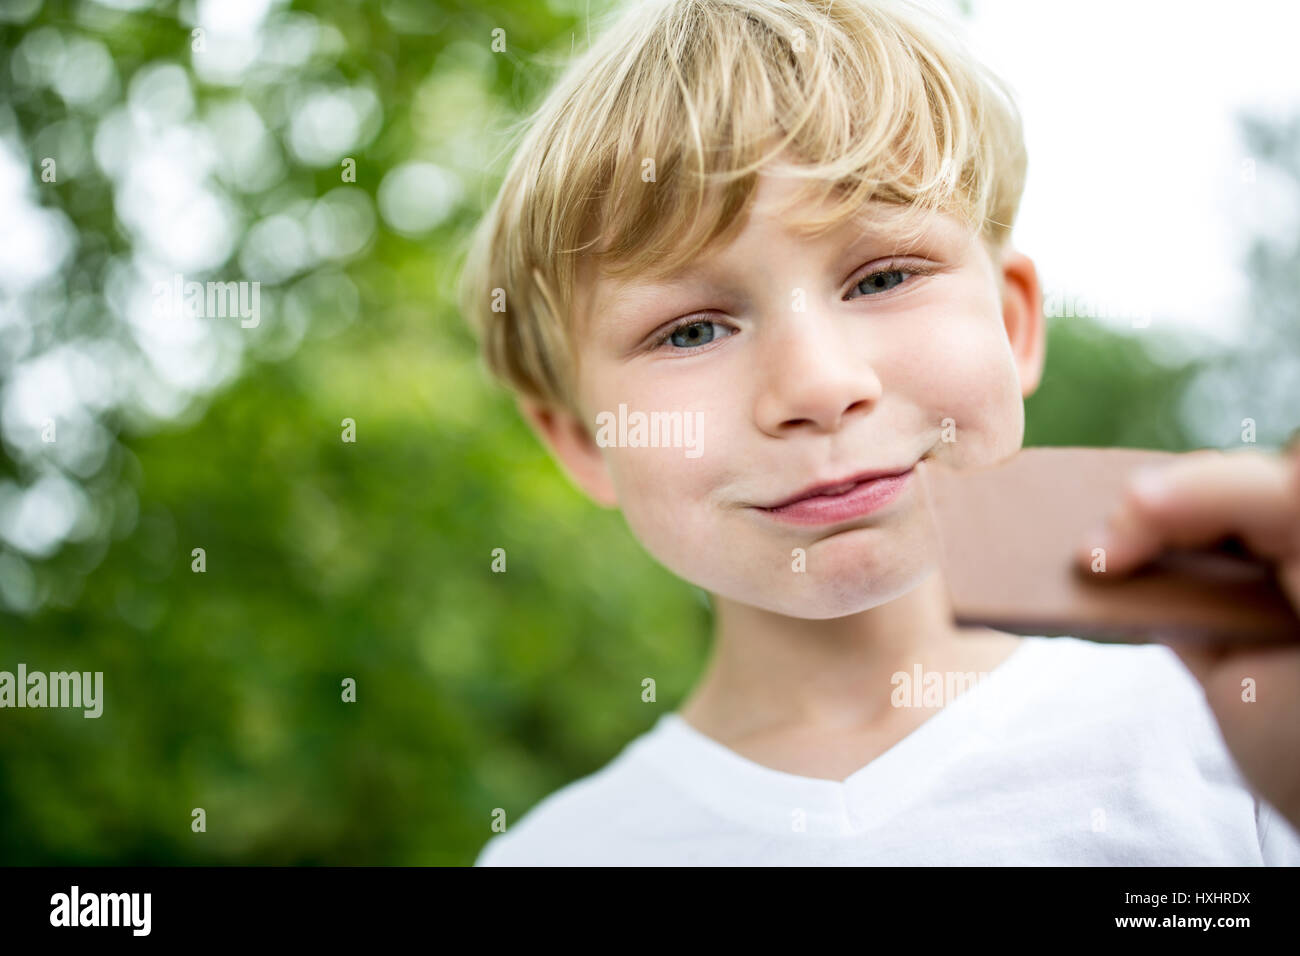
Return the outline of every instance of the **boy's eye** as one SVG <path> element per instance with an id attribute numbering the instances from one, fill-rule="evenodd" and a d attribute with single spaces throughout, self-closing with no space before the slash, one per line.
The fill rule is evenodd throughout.
<path id="1" fill-rule="evenodd" d="M 861 292 L 865 298 L 887 292 L 904 283 L 908 277 L 933 275 L 939 270 L 935 264 L 917 261 L 892 259 L 881 263 L 886 268 L 879 268 L 865 275 L 854 285 L 853 289 Z M 851 300 L 853 296 L 846 296 L 846 301 Z"/>
<path id="2" fill-rule="evenodd" d="M 651 348 L 660 349 L 670 342 L 676 350 L 691 350 L 711 343 L 733 332 L 729 329 L 722 335 L 717 334 L 713 329 L 728 329 L 725 325 L 713 320 L 695 318 L 682 321 L 658 337 Z M 853 288 L 868 296 L 886 292 L 904 283 L 907 277 L 933 274 L 933 269 L 915 265 L 907 265 L 902 267 L 878 270 L 863 277 Z"/>
<path id="3" fill-rule="evenodd" d="M 720 329 L 726 328 L 713 320 L 701 319 L 694 319 L 680 323 L 662 335 L 654 345 L 660 347 L 671 340 L 673 345 L 679 348 L 688 349 L 707 344 L 725 336 L 716 334 L 709 327 Z"/>
<path id="4" fill-rule="evenodd" d="M 902 283 L 907 276 L 915 273 L 899 269 L 893 269 L 871 273 L 855 284 L 854 289 L 862 292 L 866 295 L 870 295 L 891 289 Z"/>

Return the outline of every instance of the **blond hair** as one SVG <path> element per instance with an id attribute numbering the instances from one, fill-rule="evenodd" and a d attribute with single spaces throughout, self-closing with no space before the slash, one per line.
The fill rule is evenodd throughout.
<path id="1" fill-rule="evenodd" d="M 478 337 L 488 372 L 523 396 L 578 414 L 575 387 L 582 317 L 574 315 L 578 260 L 588 255 L 606 275 L 666 276 L 733 235 L 750 207 L 760 169 L 775 165 L 806 180 L 795 200 L 839 198 L 824 217 L 800 220 L 800 228 L 817 232 L 853 218 L 871 198 L 908 207 L 903 213 L 939 210 L 959 215 L 998 256 L 1015 220 L 1027 167 L 1020 117 L 1007 87 L 969 54 L 936 13 L 904 0 L 640 0 L 617 10 L 588 49 L 575 58 L 522 128 L 523 134 L 495 199 L 471 238 L 460 287 L 461 308 Z M 779 153 L 799 158 L 795 169 L 776 160 Z"/>

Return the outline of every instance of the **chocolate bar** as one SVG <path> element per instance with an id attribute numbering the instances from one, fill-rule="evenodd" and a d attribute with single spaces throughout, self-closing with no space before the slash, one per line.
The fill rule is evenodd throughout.
<path id="1" fill-rule="evenodd" d="M 1079 564 L 1075 556 L 1087 537 L 1119 505 L 1129 476 L 1139 467 L 1166 465 L 1179 457 L 1178 453 L 1126 448 L 1031 447 L 995 464 L 959 469 L 932 459 L 916 465 L 937 534 L 939 558 L 955 621 L 959 626 L 983 626 L 1024 635 L 1068 635 L 1109 642 L 1144 643 L 1155 639 L 1268 643 L 1300 640 L 1300 618 L 1278 583 L 1272 565 L 1250 554 L 1240 541 L 1230 536 L 1203 549 L 1171 549 L 1141 568 L 1119 575 Z"/>

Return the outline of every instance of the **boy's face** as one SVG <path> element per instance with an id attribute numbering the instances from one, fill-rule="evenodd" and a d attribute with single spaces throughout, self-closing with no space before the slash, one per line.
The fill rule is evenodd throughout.
<path id="1" fill-rule="evenodd" d="M 1000 265 L 993 262 L 978 235 L 947 214 L 930 213 L 922 239 L 908 247 L 888 234 L 892 206 L 874 203 L 864 210 L 863 229 L 850 224 L 810 240 L 785 229 L 775 210 L 796 184 L 764 174 L 748 221 L 731 244 L 692 264 L 687 274 L 661 284 L 580 273 L 578 308 L 586 320 L 577 390 L 586 422 L 523 404 L 524 411 L 573 479 L 597 502 L 620 507 L 630 528 L 651 554 L 680 577 L 719 596 L 786 615 L 814 619 L 844 616 L 888 601 L 910 590 L 934 568 L 931 539 L 915 471 L 887 504 L 855 517 L 794 524 L 763 509 L 810 487 L 870 470 L 899 471 L 929 457 L 963 466 L 998 461 L 1020 448 L 1024 424 L 1022 399 L 1036 388 L 1043 361 L 1043 322 L 1033 263 L 1009 249 Z M 618 416 L 621 403 L 627 413 L 678 412 L 700 423 L 697 451 L 682 447 L 603 447 L 587 435 Z M 681 319 L 692 323 L 655 345 Z M 618 425 L 603 431 L 617 441 Z"/>

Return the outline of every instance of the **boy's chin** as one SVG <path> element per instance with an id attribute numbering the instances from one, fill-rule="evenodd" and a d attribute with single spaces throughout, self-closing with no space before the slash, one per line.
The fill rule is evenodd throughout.
<path id="1" fill-rule="evenodd" d="M 916 555 L 914 561 L 884 569 L 857 568 L 851 573 L 811 575 L 807 573 L 792 573 L 788 582 L 773 582 L 771 586 L 735 596 L 733 600 L 784 616 L 812 620 L 825 620 L 857 614 L 888 603 L 910 592 L 925 580 L 936 568 L 928 556 Z"/>

